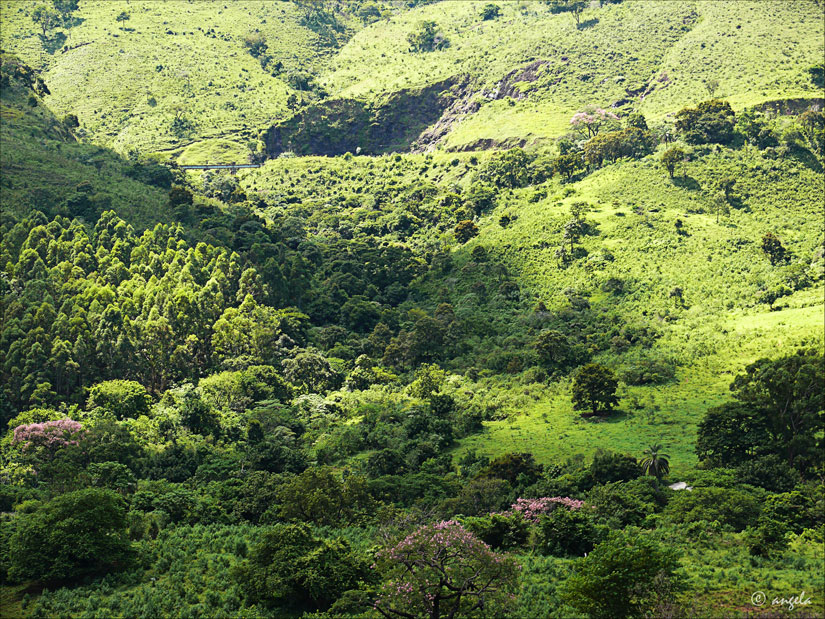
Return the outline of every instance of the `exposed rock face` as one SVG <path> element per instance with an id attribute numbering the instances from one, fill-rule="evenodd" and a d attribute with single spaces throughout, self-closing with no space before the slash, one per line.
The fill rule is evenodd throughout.
<path id="1" fill-rule="evenodd" d="M 440 119 L 445 110 L 464 95 L 466 83 L 464 79 L 454 77 L 420 89 L 401 90 L 374 104 L 355 99 L 339 99 L 327 100 L 304 109 L 288 120 L 272 127 L 266 133 L 264 139 L 268 156 L 273 157 L 285 152 L 293 152 L 299 155 L 340 155 L 348 152 L 366 154 L 379 154 L 388 152 L 409 150 L 421 133 Z"/>
<path id="2" fill-rule="evenodd" d="M 421 152 L 431 150 L 448 134 L 455 123 L 479 110 L 484 100 L 494 100 L 509 97 L 520 101 L 527 96 L 518 85 L 533 82 L 539 79 L 548 60 L 536 60 L 505 75 L 492 90 L 478 90 L 466 76 L 454 76 L 423 88 L 400 90 L 375 103 L 370 103 L 357 99 L 330 99 L 307 107 L 289 119 L 270 128 L 264 135 L 267 157 L 274 157 L 286 152 L 291 152 L 297 155 L 340 155 L 348 152 L 369 155 L 404 151 Z M 497 142 L 479 140 L 476 146 L 480 148 L 502 146 Z"/>
<path id="3" fill-rule="evenodd" d="M 803 113 L 810 109 L 817 111 L 821 111 L 825 105 L 825 99 L 821 98 L 792 98 L 764 102 L 753 107 L 754 110 L 764 112 L 770 112 L 777 115 L 795 115 Z"/>

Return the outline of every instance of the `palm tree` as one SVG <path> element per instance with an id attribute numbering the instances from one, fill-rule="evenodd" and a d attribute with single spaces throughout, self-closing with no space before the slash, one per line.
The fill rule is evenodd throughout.
<path id="1" fill-rule="evenodd" d="M 641 467 L 646 475 L 652 475 L 656 477 L 657 482 L 665 475 L 669 474 L 669 455 L 660 452 L 662 445 L 656 444 L 644 450 L 645 456 L 641 463 Z"/>

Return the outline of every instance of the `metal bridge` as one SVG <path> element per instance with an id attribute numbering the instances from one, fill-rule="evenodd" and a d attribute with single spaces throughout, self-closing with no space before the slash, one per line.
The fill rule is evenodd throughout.
<path id="1" fill-rule="evenodd" d="M 227 169 L 232 170 L 254 168 L 262 167 L 262 164 L 236 164 L 215 164 L 193 165 L 179 165 L 178 167 L 185 170 L 189 169 L 198 170 L 221 169 Z"/>

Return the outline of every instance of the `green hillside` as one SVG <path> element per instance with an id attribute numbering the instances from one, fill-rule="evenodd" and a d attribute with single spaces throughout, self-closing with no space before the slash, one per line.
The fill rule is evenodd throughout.
<path id="1" fill-rule="evenodd" d="M 578 29 L 570 13 L 555 14 L 541 2 L 502 3 L 502 15 L 491 22 L 480 19 L 483 2 L 438 2 L 361 30 L 335 57 L 322 75 L 322 82 L 335 96 L 370 98 L 412 86 L 421 86 L 451 77 L 471 75 L 475 85 L 472 97 L 481 104 L 479 111 L 460 121 L 443 141 L 447 148 L 464 148 L 481 140 L 536 140 L 566 133 L 570 116 L 586 104 L 605 106 L 641 101 L 640 109 L 656 119 L 707 96 L 705 82 L 718 81 L 716 94 L 728 98 L 737 109 L 773 98 L 819 96 L 805 70 L 824 56 L 821 15 L 813 2 L 753 2 L 734 0 L 722 2 L 625 2 L 586 10 L 581 18 L 587 27 Z M 451 43 L 445 50 L 411 54 L 406 38 L 420 20 L 435 21 Z M 542 62 L 535 75 L 521 81 L 518 70 L 532 62 Z M 487 101 L 501 89 L 502 82 L 515 90 L 512 97 Z M 374 57 L 383 59 L 376 67 Z"/>
<path id="2" fill-rule="evenodd" d="M 43 68 L 42 75 L 56 93 L 51 103 L 56 114 L 76 113 L 85 131 L 98 143 L 125 152 L 135 149 L 142 153 L 172 149 L 189 143 L 226 137 L 246 149 L 256 141 L 259 130 L 289 114 L 289 95 L 300 101 L 302 93 L 288 86 L 290 72 L 311 70 L 329 54 L 328 42 L 300 23 L 302 11 L 290 2 L 170 2 L 161 7 L 155 2 L 82 2 L 70 26 L 51 33 L 49 44 L 42 45 L 30 15 L 38 2 L 2 1 L 4 25 L 0 45 L 34 67 Z M 245 48 L 244 38 L 257 35 L 266 40 L 269 71 Z M 176 134 L 172 125 L 177 116 L 187 122 Z M 116 21 L 121 13 L 128 13 L 128 20 Z"/>
<path id="3" fill-rule="evenodd" d="M 822 0 L 555 0 L 524 2 L 429 0 L 209 0 L 0 0 L 0 615 L 4 617 L 224 617 L 228 619 L 779 618 L 815 619 L 825 611 L 825 329 L 825 16 Z M 243 163 L 245 169 L 183 169 L 190 164 Z"/>

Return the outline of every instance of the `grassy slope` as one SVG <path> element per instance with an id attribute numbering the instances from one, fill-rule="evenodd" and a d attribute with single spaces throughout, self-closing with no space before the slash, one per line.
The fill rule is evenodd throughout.
<path id="1" fill-rule="evenodd" d="M 619 448 L 638 455 L 648 443 L 663 442 L 670 450 L 676 470 L 694 464 L 693 439 L 696 423 L 707 408 L 726 398 L 727 386 L 743 365 L 760 357 L 792 352 L 797 345 L 822 345 L 823 290 L 821 284 L 780 300 L 781 311 L 772 311 L 755 300 L 761 290 L 777 280 L 779 273 L 762 254 L 759 244 L 762 235 L 773 230 L 792 248 L 796 262 L 810 266 L 823 242 L 823 175 L 792 161 L 768 161 L 754 151 L 742 150 L 707 155 L 687 165 L 687 175 L 704 188 L 721 175 L 735 173 L 743 205 L 717 224 L 704 190 L 686 189 L 673 182 L 649 159 L 622 163 L 603 169 L 575 185 L 576 193 L 564 199 L 552 196 L 534 205 L 513 197 L 482 224 L 480 235 L 467 248 L 480 244 L 500 250 L 507 265 L 520 274 L 520 282 L 551 308 L 562 304 L 562 291 L 571 286 L 590 295 L 592 304 L 610 304 L 632 325 L 651 315 L 665 334 L 654 349 L 683 363 L 676 382 L 656 387 L 626 387 L 620 407 L 629 414 L 606 422 L 581 421 L 572 413 L 567 386 L 549 394 L 514 422 L 493 422 L 487 434 L 467 439 L 465 447 L 497 454 L 517 446 L 529 447 L 545 463 L 574 452 L 590 453 L 597 446 Z M 561 269 L 553 254 L 561 239 L 561 227 L 568 218 L 566 204 L 584 199 L 597 208 L 586 217 L 598 225 L 599 234 L 583 241 L 591 257 L 606 247 L 616 258 L 604 266 L 592 266 L 587 259 Z M 629 291 L 618 297 L 604 294 L 599 287 L 609 277 L 619 277 L 629 284 Z M 679 310 L 667 295 L 675 285 L 684 288 L 687 308 Z M 519 216 L 516 222 L 504 230 L 495 221 L 504 213 Z M 622 366 L 621 356 L 605 354 L 601 360 L 614 367 Z M 676 235 L 675 219 L 683 219 L 688 237 Z M 811 272 L 822 273 L 821 257 Z M 634 206 L 645 210 L 642 215 L 634 213 Z"/>
<path id="2" fill-rule="evenodd" d="M 290 115 L 286 102 L 292 91 L 281 79 L 270 76 L 242 47 L 243 37 L 259 29 L 267 38 L 270 55 L 287 67 L 315 71 L 331 96 L 376 99 L 405 87 L 423 86 L 456 75 L 471 75 L 476 80 L 482 109 L 453 126 L 443 145 L 455 149 L 475 144 L 480 139 L 533 141 L 565 133 L 572 112 L 589 103 L 609 105 L 649 85 L 656 86 L 639 107 L 653 119 L 707 97 L 704 81 L 718 79 L 718 93 L 739 107 L 779 97 L 817 96 L 804 70 L 823 56 L 823 24 L 811 0 L 791 2 L 674 0 L 656 3 L 633 0 L 586 11 L 582 19 L 591 26 L 578 30 L 569 14 L 552 15 L 542 2 L 501 3 L 502 15 L 494 21 L 482 21 L 479 16 L 484 2 L 444 1 L 407 11 L 387 11 L 388 17 L 359 31 L 340 51 L 324 48 L 318 35 L 299 24 L 299 12 L 291 2 L 158 2 L 84 1 L 76 15 L 81 22 L 61 32 L 67 37 L 53 54 L 45 53 L 28 13 L 36 2 L 1 0 L 4 22 L 0 45 L 33 66 L 43 66 L 45 79 L 55 93 L 52 104 L 58 115 L 74 111 L 95 141 L 121 150 L 169 150 L 174 153 L 195 142 L 185 159 L 202 163 L 214 156 L 242 157 L 260 130 Z M 487 101 L 480 91 L 491 93 L 507 73 L 537 59 L 548 61 L 535 82 L 521 85 L 526 99 Z M 422 20 L 435 20 L 452 43 L 445 51 L 411 54 L 405 37 Z M 169 130 L 178 111 L 198 123 L 190 137 L 176 138 Z M 130 20 L 118 24 L 114 19 L 123 9 L 130 13 Z M 64 53 L 59 48 L 88 42 L 92 43 Z M 346 24 L 356 30 L 362 24 L 352 18 Z M 233 143 L 228 152 L 222 150 L 227 139 Z M 670 82 L 657 81 L 664 72 Z"/>
<path id="3" fill-rule="evenodd" d="M 269 54 L 289 68 L 307 67 L 320 56 L 318 35 L 300 25 L 296 6 L 288 2 L 201 1 L 195 2 L 174 1 L 160 2 L 84 1 L 76 15 L 83 22 L 64 31 L 68 38 L 61 44 L 71 47 L 86 42 L 92 43 L 67 52 L 43 53 L 28 12 L 37 3 L 2 0 L 4 27 L 0 43 L 4 49 L 17 53 L 27 64 L 44 67 L 43 77 L 54 94 L 51 102 L 57 115 L 75 111 L 83 127 L 93 135 L 96 142 L 122 150 L 136 148 L 144 152 L 175 147 L 182 143 L 168 131 L 177 111 L 197 122 L 196 130 L 183 144 L 198 140 L 228 136 L 243 146 L 268 124 L 288 114 L 286 103 L 291 90 L 281 79 L 270 76 L 243 47 L 243 38 L 258 30 L 268 38 Z M 114 18 L 124 10 L 130 14 L 130 20 L 118 24 Z"/>
<path id="4" fill-rule="evenodd" d="M 823 243 L 823 175 L 796 159 L 773 160 L 749 148 L 737 150 L 695 150 L 682 178 L 671 180 L 652 156 L 638 162 L 619 162 L 570 185 L 554 180 L 541 187 L 500 193 L 498 207 L 479 222 L 480 236 L 455 251 L 457 274 L 477 244 L 485 247 L 516 276 L 533 305 L 540 299 L 552 310 L 566 305 L 565 289 L 575 288 L 597 306 L 614 309 L 628 325 L 652 322 L 663 334 L 652 352 L 675 359 L 681 366 L 676 381 L 660 386 L 622 387 L 621 414 L 607 421 L 584 421 L 571 409 L 568 381 L 554 386 L 520 385 L 511 378 L 490 378 L 470 387 L 512 415 L 509 420 L 489 423 L 487 433 L 464 440 L 459 450 L 474 449 L 490 454 L 514 450 L 531 451 L 546 464 L 576 453 L 590 454 L 597 446 L 609 447 L 639 454 L 649 443 L 662 442 L 668 447 L 676 473 L 696 464 L 693 448 L 695 425 L 708 408 L 726 399 L 732 376 L 756 358 L 792 351 L 797 345 L 822 345 L 822 262 L 816 253 Z M 365 222 L 397 208 L 404 198 L 399 189 L 416 179 L 447 187 L 454 183 L 466 185 L 474 176 L 469 154 L 428 156 L 278 159 L 241 176 L 245 188 L 298 201 L 275 210 L 310 212 L 319 235 L 339 217 Z M 778 301 L 779 312 L 756 300 L 762 290 L 781 281 L 783 269 L 771 266 L 760 249 L 760 240 L 767 231 L 773 231 L 820 283 Z M 582 240 L 589 255 L 562 269 L 554 255 L 572 202 L 581 200 L 594 206 L 587 216 L 599 232 Z M 714 182 L 725 175 L 736 176 L 740 205 L 717 223 L 713 210 Z M 396 200 L 374 209 L 359 195 L 380 188 L 398 188 Z M 603 282 L 613 276 L 626 282 L 625 294 L 612 296 L 600 290 Z M 687 308 L 678 308 L 668 295 L 676 285 L 684 288 Z M 606 352 L 599 360 L 619 370 L 628 357 Z M 504 229 L 497 222 L 505 213 L 516 221 Z M 681 218 L 688 236 L 677 235 L 674 221 Z M 464 299 L 457 291 L 453 302 L 460 315 Z M 598 260 L 605 248 L 615 257 L 613 261 Z M 415 247 L 425 241 L 415 236 L 404 241 Z M 532 202 L 535 192 L 546 192 L 546 198 Z M 470 285 L 457 281 L 458 292 Z M 432 291 L 445 284 L 436 280 Z"/>
<path id="5" fill-rule="evenodd" d="M 778 97 L 819 96 L 804 70 L 823 56 L 823 23 L 813 2 L 776 2 L 742 1 L 702 2 L 676 0 L 657 3 L 628 0 L 621 4 L 586 11 L 582 20 L 599 20 L 591 27 L 578 30 L 569 14 L 553 15 L 540 3 L 503 3 L 499 20 L 483 22 L 478 16 L 483 2 L 444 2 L 426 6 L 362 30 L 336 55 L 322 79 L 330 91 L 340 96 L 373 97 L 405 87 L 423 85 L 454 75 L 471 74 L 489 89 L 510 71 L 538 58 L 549 62 L 523 101 L 498 100 L 483 105 L 480 111 L 456 125 L 444 143 L 447 147 L 460 148 L 484 138 L 499 140 L 553 137 L 565 132 L 572 112 L 589 103 L 606 106 L 649 84 L 657 86 L 640 107 L 654 119 L 708 97 L 703 81 L 719 80 L 718 94 L 729 98 L 737 108 Z M 452 43 L 446 50 L 414 54 L 407 50 L 406 36 L 420 20 L 435 20 Z M 667 86 L 656 79 L 664 73 L 671 79 Z"/>
<path id="6" fill-rule="evenodd" d="M 153 227 L 158 221 L 170 223 L 166 191 L 138 182 L 124 175 L 125 162 L 111 150 L 75 141 L 63 128 L 48 108 L 49 96 L 39 99 L 36 107 L 29 106 L 27 101 L 31 91 L 16 84 L 2 90 L 0 101 L 0 200 L 4 213 L 25 217 L 34 209 L 38 208 L 48 212 L 75 193 L 75 187 L 82 182 L 91 182 L 92 192 L 110 196 L 112 207 L 131 223 L 139 227 Z"/>

